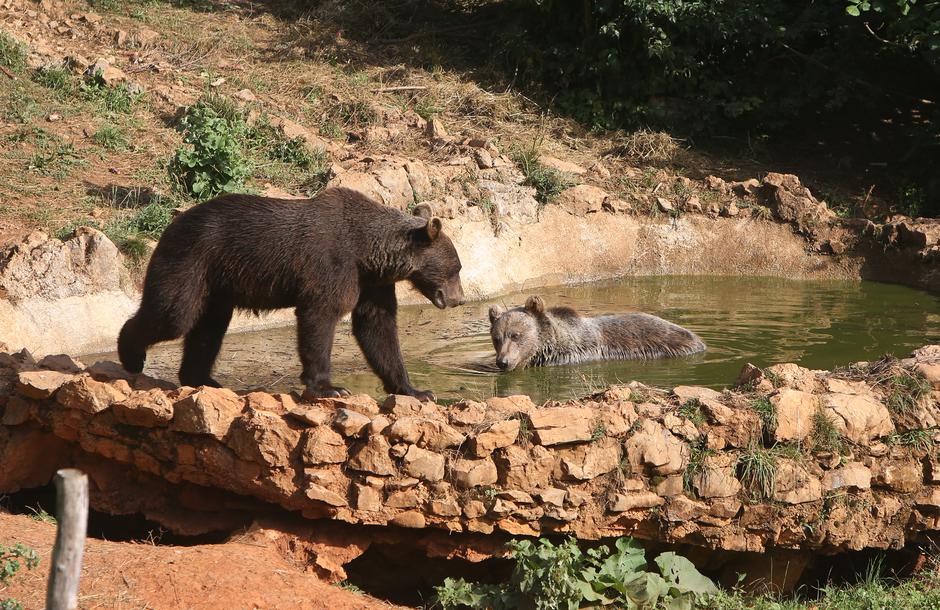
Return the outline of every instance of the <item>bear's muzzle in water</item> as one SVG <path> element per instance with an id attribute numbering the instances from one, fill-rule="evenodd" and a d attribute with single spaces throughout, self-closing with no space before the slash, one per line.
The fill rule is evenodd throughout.
<path id="1" fill-rule="evenodd" d="M 465 298 L 460 279 L 461 262 L 451 240 L 443 232 L 441 219 L 432 216 L 428 205 L 418 205 L 414 217 L 380 204 L 355 191 L 337 187 L 308 200 L 284 200 L 248 195 L 227 195 L 195 206 L 176 217 L 161 237 L 148 265 L 140 308 L 122 329 L 117 344 L 122 365 L 130 372 L 141 372 L 149 345 L 185 336 L 179 379 L 183 385 L 218 385 L 210 375 L 234 309 L 257 311 L 295 307 L 305 397 L 325 397 L 349 394 L 345 389 L 331 385 L 330 358 L 335 329 L 342 316 L 352 312 L 352 331 L 370 367 L 381 378 L 385 391 L 433 400 L 432 392 L 416 390 L 410 383 L 398 342 L 396 282 L 408 281 L 439 309 L 461 305 Z"/>
<path id="2" fill-rule="evenodd" d="M 695 333 L 653 315 L 642 313 L 630 313 L 585 317 L 568 308 L 546 309 L 543 299 L 538 296 L 531 296 L 522 307 L 507 309 L 495 305 L 490 308 L 491 336 L 496 353 L 497 366 L 502 370 L 511 370 L 522 367 L 555 364 L 573 364 L 598 360 L 631 359 L 646 359 L 683 356 L 705 351 L 706 346 Z"/>

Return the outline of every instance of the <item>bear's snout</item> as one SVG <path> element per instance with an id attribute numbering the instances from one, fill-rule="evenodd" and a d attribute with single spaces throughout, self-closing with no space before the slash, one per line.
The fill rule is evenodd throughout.
<path id="1" fill-rule="evenodd" d="M 499 369 L 504 371 L 507 370 L 509 365 L 508 361 L 507 359 L 498 357 L 496 361 L 497 365 Z"/>

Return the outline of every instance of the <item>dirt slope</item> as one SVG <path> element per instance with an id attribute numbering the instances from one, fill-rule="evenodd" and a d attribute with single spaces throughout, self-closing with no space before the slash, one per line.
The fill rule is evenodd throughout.
<path id="1" fill-rule="evenodd" d="M 79 603 L 80 608 L 211 610 L 292 608 L 341 610 L 386 609 L 398 607 L 326 583 L 289 562 L 273 548 L 239 542 L 184 547 L 108 541 L 89 539 L 86 544 Z M 0 587 L 0 599 L 15 598 L 28 610 L 44 608 L 45 587 L 56 530 L 55 525 L 35 520 L 26 516 L 0 513 L 0 540 L 6 545 L 22 543 L 36 550 L 41 558 L 40 567 L 30 572 L 21 571 L 7 588 Z"/>

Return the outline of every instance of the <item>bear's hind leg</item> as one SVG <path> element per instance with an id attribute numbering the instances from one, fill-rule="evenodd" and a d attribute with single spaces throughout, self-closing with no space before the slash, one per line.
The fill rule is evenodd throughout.
<path id="1" fill-rule="evenodd" d="M 184 342 L 183 358 L 179 372 L 180 383 L 185 386 L 199 386 L 222 387 L 219 383 L 211 378 L 212 369 L 221 347 L 224 336 L 231 320 L 234 308 L 230 302 L 210 301 L 200 319 L 186 335 Z"/>
<path id="2" fill-rule="evenodd" d="M 330 364 L 332 347 L 336 326 L 342 316 L 341 313 L 332 312 L 325 307 L 310 304 L 296 307 L 299 354 L 303 369 L 301 379 L 305 386 L 303 399 L 348 396 L 349 392 L 344 388 L 332 385 L 330 378 Z"/>

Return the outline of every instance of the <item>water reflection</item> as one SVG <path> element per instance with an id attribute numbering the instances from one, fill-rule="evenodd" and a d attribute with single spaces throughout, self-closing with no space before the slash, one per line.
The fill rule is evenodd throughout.
<path id="1" fill-rule="evenodd" d="M 538 400 L 581 396 L 594 387 L 632 380 L 666 386 L 684 383 L 721 387 L 733 381 L 745 361 L 760 365 L 790 361 L 812 368 L 825 368 L 891 353 L 902 355 L 927 342 L 940 342 L 940 301 L 936 296 L 903 287 L 872 282 L 798 281 L 766 278 L 689 277 L 646 277 L 596 284 L 537 289 L 550 306 L 566 305 L 588 314 L 638 310 L 653 313 L 696 331 L 710 348 L 705 354 L 673 360 L 603 362 L 574 366 L 558 366 L 496 373 L 486 312 L 491 302 L 473 303 L 459 309 L 441 311 L 429 306 L 401 308 L 399 319 L 402 347 L 415 386 L 433 389 L 440 397 L 479 397 L 525 393 Z M 298 388 L 299 367 L 293 327 L 227 336 L 214 377 L 236 389 L 259 388 L 281 391 Z M 339 329 L 333 355 L 333 382 L 359 392 L 381 395 L 381 386 L 363 360 L 346 324 Z M 180 347 L 176 342 L 152 349 L 146 368 L 147 373 L 175 381 Z M 529 292 L 493 300 L 510 307 L 522 303 Z M 115 354 L 98 354 L 85 359 L 116 358 Z"/>

